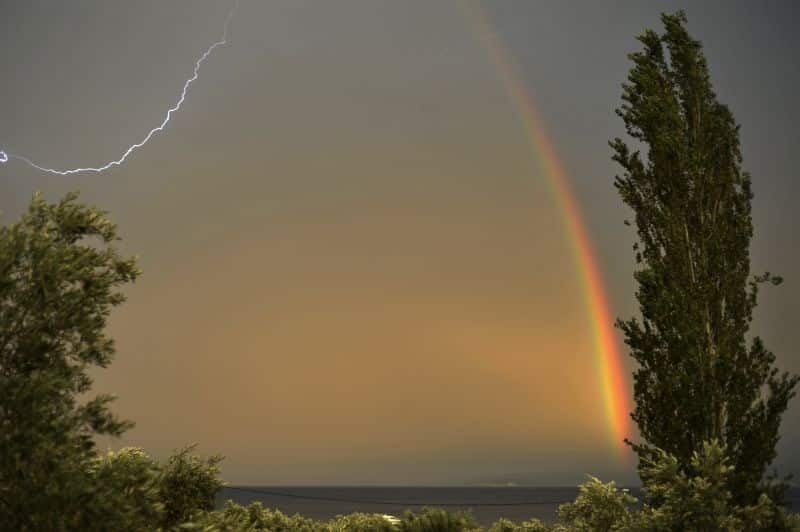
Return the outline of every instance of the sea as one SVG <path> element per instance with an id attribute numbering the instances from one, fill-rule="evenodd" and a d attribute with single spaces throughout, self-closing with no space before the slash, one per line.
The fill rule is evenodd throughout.
<path id="1" fill-rule="evenodd" d="M 452 511 L 462 510 L 469 511 L 481 525 L 486 526 L 503 517 L 519 522 L 534 517 L 548 523 L 555 521 L 557 508 L 560 504 L 573 501 L 578 494 L 577 487 L 525 487 L 521 486 L 461 487 L 303 487 L 259 486 L 230 486 L 223 489 L 217 500 L 220 507 L 228 498 L 243 505 L 260 500 L 265 507 L 277 509 L 289 515 L 297 514 L 321 520 L 355 512 L 387 514 L 400 517 L 406 509 L 419 510 L 425 506 L 438 507 Z M 800 487 L 792 487 L 787 494 L 787 506 L 791 511 L 800 512 Z M 633 496 L 640 497 L 640 488 L 628 488 Z"/>

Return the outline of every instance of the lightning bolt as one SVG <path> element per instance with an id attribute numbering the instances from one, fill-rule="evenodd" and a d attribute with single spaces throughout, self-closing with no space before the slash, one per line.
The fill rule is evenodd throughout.
<path id="1" fill-rule="evenodd" d="M 180 109 L 185 99 L 190 86 L 198 77 L 200 68 L 205 61 L 216 48 L 227 44 L 228 26 L 239 5 L 239 0 L 235 0 L 234 5 L 229 12 L 224 23 L 222 37 L 208 47 L 195 63 L 192 75 L 184 84 L 179 98 L 173 107 L 169 108 L 162 122 L 157 126 L 150 130 L 142 140 L 129 146 L 122 156 L 101 166 L 67 169 L 62 170 L 40 166 L 27 157 L 0 150 L 0 163 L 6 163 L 11 159 L 16 159 L 24 162 L 30 166 L 43 172 L 65 176 L 78 173 L 87 172 L 100 173 L 112 167 L 121 165 L 135 151 L 148 143 L 155 134 L 164 130 L 169 122 L 173 114 Z"/>

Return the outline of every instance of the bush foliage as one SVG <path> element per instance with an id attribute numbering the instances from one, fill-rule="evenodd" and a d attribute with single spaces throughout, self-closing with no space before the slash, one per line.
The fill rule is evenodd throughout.
<path id="1" fill-rule="evenodd" d="M 219 476 L 219 455 L 204 459 L 192 453 L 193 445 L 174 452 L 162 465 L 138 448 L 129 447 L 106 453 L 89 464 L 89 473 L 96 485 L 101 487 L 110 504 L 104 506 L 109 509 L 108 515 L 95 516 L 95 524 L 105 523 L 99 528 L 110 530 L 171 530 L 188 522 L 197 515 L 214 509 L 216 496 L 224 485 Z"/>

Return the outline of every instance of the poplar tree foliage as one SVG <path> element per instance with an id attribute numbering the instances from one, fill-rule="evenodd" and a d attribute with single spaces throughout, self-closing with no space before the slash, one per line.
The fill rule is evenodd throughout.
<path id="1" fill-rule="evenodd" d="M 100 434 L 118 436 L 132 425 L 115 417 L 109 409 L 111 395 L 88 396 L 92 382 L 89 369 L 108 366 L 114 354 L 114 343 L 104 332 L 110 310 L 124 301 L 120 288 L 140 275 L 133 258 L 122 257 L 115 247 L 117 229 L 104 212 L 78 203 L 74 193 L 51 205 L 37 194 L 20 221 L 0 229 L 0 523 L 11 530 L 93 529 L 90 524 L 113 509 L 104 506 L 107 486 L 98 484 L 86 466 L 96 455 L 93 437 Z"/>
<path id="2" fill-rule="evenodd" d="M 731 478 L 731 492 L 738 503 L 754 503 L 765 486 L 767 469 L 775 457 L 781 418 L 795 392 L 798 377 L 777 371 L 774 356 L 758 337 L 746 340 L 760 283 L 780 284 L 781 278 L 768 273 L 751 277 L 749 249 L 753 234 L 751 176 L 742 170 L 738 127 L 729 108 L 716 99 L 701 44 L 687 33 L 685 13 L 663 14 L 664 35 L 648 30 L 638 37 L 644 49 L 628 56 L 633 64 L 623 88 L 622 105 L 617 111 L 634 143 L 633 148 L 619 138 L 612 140 L 613 158 L 624 169 L 614 182 L 624 202 L 633 209 L 639 239 L 634 246 L 641 318 L 617 321 L 638 367 L 634 373 L 635 421 L 645 442 L 630 443 L 642 461 L 654 460 L 656 447 L 674 456 L 687 469 L 695 451 L 702 451 L 704 442 L 718 441 L 724 447 L 734 469 Z"/>

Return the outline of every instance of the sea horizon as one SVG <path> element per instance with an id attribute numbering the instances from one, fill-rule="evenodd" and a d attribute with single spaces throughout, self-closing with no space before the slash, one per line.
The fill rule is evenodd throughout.
<path id="1" fill-rule="evenodd" d="M 330 519 L 337 516 L 356 512 L 386 514 L 400 517 L 407 509 L 418 511 L 425 507 L 437 507 L 452 511 L 470 511 L 480 525 L 487 526 L 502 517 L 518 522 L 533 518 L 552 523 L 557 520 L 558 505 L 573 501 L 580 491 L 578 486 L 525 486 L 451 485 L 447 486 L 417 485 L 413 486 L 385 485 L 316 485 L 270 485 L 238 484 L 226 486 L 217 497 L 217 506 L 221 507 L 229 499 L 240 504 L 247 505 L 253 502 L 261 502 L 266 508 L 277 509 L 288 515 L 298 514 L 320 520 Z M 800 506 L 800 487 L 792 486 L 787 491 L 785 503 L 788 509 L 795 510 Z M 631 486 L 619 485 L 620 489 L 628 490 L 630 494 L 641 500 L 641 486 Z"/>

